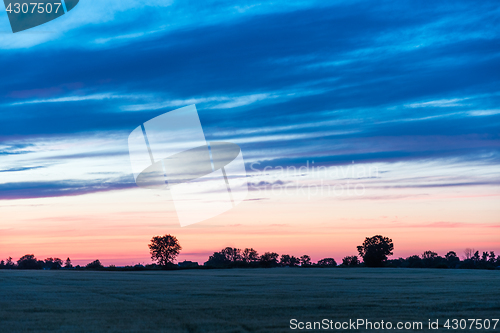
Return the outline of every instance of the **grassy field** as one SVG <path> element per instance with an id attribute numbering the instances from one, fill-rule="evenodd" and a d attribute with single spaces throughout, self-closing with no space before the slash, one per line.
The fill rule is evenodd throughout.
<path id="1" fill-rule="evenodd" d="M 301 269 L 278 268 L 270 269 L 193 270 L 179 271 L 105 272 L 79 271 L 12 271 L 0 270 L 0 332 L 32 332 L 36 331 L 81 332 L 291 332 L 290 321 L 293 317 L 300 321 L 319 321 L 325 318 L 337 321 L 362 318 L 374 321 L 422 321 L 426 327 L 429 319 L 439 319 L 442 324 L 446 318 L 500 318 L 500 271 L 403 269 Z M 438 331 L 449 331 L 441 327 Z M 495 331 L 500 331 L 500 323 Z"/>

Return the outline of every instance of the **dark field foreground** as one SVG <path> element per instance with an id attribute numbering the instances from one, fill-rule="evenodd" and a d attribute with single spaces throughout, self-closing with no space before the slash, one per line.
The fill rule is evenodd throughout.
<path id="1" fill-rule="evenodd" d="M 291 332 L 290 319 L 295 318 L 300 321 L 319 321 L 325 318 L 340 321 L 362 318 L 374 321 L 423 321 L 426 328 L 428 320 L 455 318 L 500 318 L 500 271 L 401 269 L 305 269 L 277 268 L 270 269 L 193 270 L 179 271 L 111 272 L 71 271 L 0 271 L 0 332 L 56 331 L 61 332 Z M 450 330 L 440 327 L 439 331 L 470 331 L 466 330 Z M 500 322 L 494 332 L 500 331 Z M 484 329 L 476 332 L 493 331 Z"/>

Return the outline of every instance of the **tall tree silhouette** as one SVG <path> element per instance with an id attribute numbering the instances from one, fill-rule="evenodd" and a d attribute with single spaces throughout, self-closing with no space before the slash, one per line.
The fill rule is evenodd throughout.
<path id="1" fill-rule="evenodd" d="M 178 255 L 182 248 L 179 243 L 176 237 L 169 234 L 162 236 L 155 236 L 151 239 L 151 243 L 148 245 L 149 247 L 152 260 L 158 262 L 159 265 L 164 266 L 168 264 L 172 264 Z"/>
<path id="2" fill-rule="evenodd" d="M 366 266 L 371 267 L 382 267 L 387 260 L 387 256 L 393 254 L 394 245 L 393 244 L 392 239 L 387 238 L 380 235 L 377 235 L 370 238 L 367 237 L 361 246 L 358 246 L 357 249 L 364 262 Z"/>

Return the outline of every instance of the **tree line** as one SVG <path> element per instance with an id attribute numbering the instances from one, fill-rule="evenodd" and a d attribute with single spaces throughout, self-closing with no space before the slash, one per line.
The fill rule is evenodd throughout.
<path id="1" fill-rule="evenodd" d="M 214 252 L 203 265 L 216 268 L 231 267 L 354 267 L 383 267 L 406 268 L 451 268 L 474 269 L 500 269 L 500 256 L 496 256 L 493 251 L 481 253 L 472 249 L 467 249 L 463 252 L 465 256 L 462 261 L 455 251 L 450 251 L 443 257 L 432 251 L 426 251 L 420 255 L 413 255 L 409 257 L 388 260 L 388 256 L 393 254 L 394 245 L 391 239 L 378 235 L 371 237 L 367 237 L 361 246 L 357 247 L 358 254 L 344 257 L 340 263 L 336 262 L 334 258 L 324 258 L 313 264 L 309 255 L 304 255 L 297 257 L 286 254 L 279 255 L 273 252 L 267 252 L 260 256 L 253 248 L 242 249 L 227 247 L 218 252 Z"/>
<path id="2" fill-rule="evenodd" d="M 44 260 L 39 260 L 32 254 L 28 254 L 23 256 L 16 262 L 13 261 L 12 257 L 0 261 L 0 269 L 50 269 L 73 268 L 69 256 L 63 264 L 63 259 L 57 258 L 53 258 L 51 257 Z"/>
<path id="3" fill-rule="evenodd" d="M 365 238 L 364 242 L 357 247 L 357 255 L 345 256 L 339 263 L 333 258 L 324 258 L 316 262 L 312 261 L 310 256 L 306 254 L 299 257 L 287 254 L 279 254 L 275 252 L 266 252 L 260 255 L 254 248 L 247 248 L 243 249 L 228 247 L 213 253 L 201 267 L 198 263 L 186 261 L 175 264 L 176 259 L 182 249 L 177 237 L 170 235 L 154 236 L 149 245 L 151 257 L 153 264 L 118 267 L 111 265 L 105 268 L 98 259 L 83 266 L 73 266 L 69 257 L 64 262 L 59 258 L 48 258 L 44 260 L 39 260 L 32 254 L 25 255 L 15 262 L 10 258 L 0 261 L 0 269 L 49 269 L 128 270 L 162 269 L 219 268 L 247 268 L 298 267 L 308 268 L 313 267 L 381 267 L 414 268 L 500 269 L 500 255 L 496 257 L 493 251 L 481 253 L 473 249 L 467 248 L 464 252 L 464 258 L 460 259 L 456 252 L 450 251 L 443 257 L 432 251 L 426 251 L 420 255 L 413 255 L 406 258 L 388 259 L 388 256 L 393 255 L 394 245 L 392 239 L 379 235 Z"/>

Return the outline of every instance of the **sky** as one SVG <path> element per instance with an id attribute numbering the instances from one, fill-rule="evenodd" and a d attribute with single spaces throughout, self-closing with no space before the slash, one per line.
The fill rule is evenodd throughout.
<path id="1" fill-rule="evenodd" d="M 227 246 L 310 256 L 315 261 L 329 256 L 339 260 L 354 253 L 365 237 L 381 234 L 395 241 L 394 259 L 433 250 L 442 256 L 452 249 L 462 256 L 465 248 L 500 252 L 500 22 L 497 2 L 444 1 L 437 3 L 402 1 L 271 1 L 109 1 L 83 0 L 69 13 L 49 23 L 13 35 L 5 12 L 0 12 L 0 217 L 0 259 L 33 253 L 40 259 L 50 257 L 71 258 L 76 265 L 99 259 L 105 264 L 126 265 L 151 262 L 147 245 L 154 235 L 173 234 L 184 247 L 178 259 L 205 262 L 210 254 Z M 166 112 L 195 103 L 207 140 L 237 142 L 245 158 L 249 191 L 247 199 L 232 210 L 201 223 L 181 228 L 169 192 L 138 188 L 134 181 L 127 148 L 127 136 L 140 124 Z"/>

